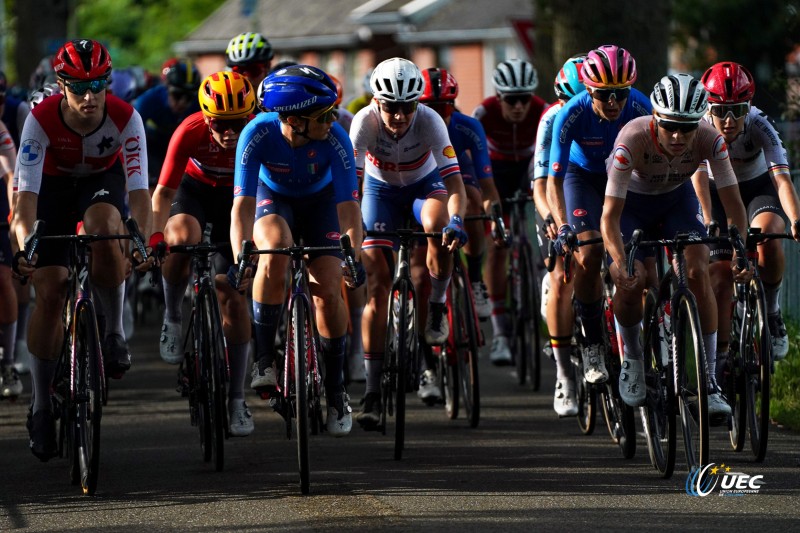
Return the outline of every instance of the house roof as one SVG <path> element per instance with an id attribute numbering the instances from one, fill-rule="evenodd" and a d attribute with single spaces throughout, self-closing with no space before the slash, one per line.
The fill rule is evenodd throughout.
<path id="1" fill-rule="evenodd" d="M 288 51 L 356 48 L 374 34 L 394 33 L 398 42 L 417 43 L 460 42 L 511 38 L 514 34 L 508 20 L 516 18 L 532 18 L 531 0 L 309 0 L 290 2 L 283 0 L 259 0 L 255 3 L 259 8 L 252 18 L 243 13 L 242 0 L 227 0 L 184 40 L 174 44 L 175 52 L 181 54 L 197 54 L 219 52 L 225 49 L 230 38 L 244 31 L 258 31 L 266 36 L 276 50 Z"/>

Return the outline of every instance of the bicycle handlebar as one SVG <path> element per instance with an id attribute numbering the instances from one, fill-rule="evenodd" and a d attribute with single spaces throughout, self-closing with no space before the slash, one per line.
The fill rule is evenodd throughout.
<path id="1" fill-rule="evenodd" d="M 135 219 L 129 218 L 124 222 L 129 232 L 128 234 L 117 234 L 105 235 L 93 234 L 79 235 L 75 234 L 71 235 L 43 235 L 44 230 L 46 225 L 44 220 L 39 219 L 35 221 L 32 232 L 25 238 L 24 245 L 24 251 L 26 262 L 31 262 L 41 241 L 54 240 L 68 241 L 86 244 L 97 241 L 108 240 L 133 240 L 135 246 L 142 256 L 142 261 L 146 261 L 147 254 L 143 239 Z"/>
<path id="2" fill-rule="evenodd" d="M 344 255 L 344 259 L 348 272 L 353 280 L 357 279 L 357 272 L 355 262 L 355 255 L 349 235 L 347 233 L 340 235 L 340 246 Z"/>

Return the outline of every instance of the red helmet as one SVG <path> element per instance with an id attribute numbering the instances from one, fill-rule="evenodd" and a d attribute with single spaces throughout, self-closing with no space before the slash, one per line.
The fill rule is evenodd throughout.
<path id="1" fill-rule="evenodd" d="M 336 88 L 337 95 L 337 99 L 333 104 L 337 106 L 340 105 L 343 99 L 343 87 L 340 81 L 333 75 L 329 74 L 330 79 L 332 80 Z"/>
<path id="2" fill-rule="evenodd" d="M 709 68 L 700 79 L 708 93 L 708 102 L 713 103 L 723 103 L 727 104 L 748 102 L 752 99 L 755 91 L 755 84 L 752 74 L 740 64 L 732 62 L 720 62 Z"/>
<path id="3" fill-rule="evenodd" d="M 112 63 L 108 50 L 99 42 L 87 39 L 76 39 L 64 44 L 55 55 L 53 59 L 53 69 L 58 77 L 70 80 L 88 80 L 106 77 L 111 73 Z"/>
<path id="4" fill-rule="evenodd" d="M 445 69 L 437 68 L 429 68 L 422 71 L 422 76 L 425 83 L 424 91 L 420 99 L 421 102 L 439 101 L 454 101 L 459 93 L 458 84 L 454 77 Z"/>

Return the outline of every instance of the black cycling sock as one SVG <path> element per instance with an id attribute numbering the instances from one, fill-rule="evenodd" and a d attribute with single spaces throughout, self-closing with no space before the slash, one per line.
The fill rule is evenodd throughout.
<path id="1" fill-rule="evenodd" d="M 278 329 L 283 312 L 284 304 L 263 304 L 253 300 L 254 329 L 256 345 L 256 351 L 255 362 L 265 358 L 266 367 L 270 365 L 274 362 L 276 350 L 275 349 L 275 341 Z"/>
<path id="2" fill-rule="evenodd" d="M 603 328 L 604 324 L 602 319 L 602 299 L 596 301 L 591 303 L 585 303 L 575 299 L 577 314 L 580 316 L 586 345 L 597 344 L 603 342 Z"/>
<path id="3" fill-rule="evenodd" d="M 346 343 L 346 335 L 333 339 L 320 336 L 320 345 L 325 364 L 326 373 L 325 378 L 326 395 L 330 396 L 337 393 L 343 392 L 344 376 L 344 367 Z"/>
<path id="4" fill-rule="evenodd" d="M 467 261 L 469 279 L 471 283 L 479 282 L 482 281 L 482 275 L 483 253 L 473 256 L 468 254 L 466 255 Z"/>

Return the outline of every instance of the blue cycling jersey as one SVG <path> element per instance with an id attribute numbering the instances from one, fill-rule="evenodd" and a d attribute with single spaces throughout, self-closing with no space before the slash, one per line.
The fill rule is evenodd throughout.
<path id="1" fill-rule="evenodd" d="M 259 113 L 242 131 L 237 145 L 234 184 L 234 196 L 251 196 L 255 198 L 259 179 L 276 193 L 292 197 L 302 197 L 317 193 L 332 182 L 336 203 L 358 200 L 358 189 L 353 147 L 347 133 L 340 125 L 334 123 L 326 140 L 321 141 L 313 140 L 300 147 L 292 148 L 283 136 L 278 113 Z"/>
<path id="2" fill-rule="evenodd" d="M 550 175 L 563 179 L 566 174 L 568 164 L 574 164 L 591 173 L 606 174 L 605 161 L 612 151 L 616 137 L 623 126 L 635 117 L 652 114 L 652 107 L 648 97 L 636 89 L 632 89 L 617 120 L 610 122 L 602 119 L 592 111 L 592 96 L 587 92 L 583 92 L 570 99 L 558 113 L 553 124 L 553 137 L 550 152 Z"/>
<path id="3" fill-rule="evenodd" d="M 459 167 L 463 169 L 473 167 L 474 177 L 479 180 L 492 177 L 492 169 L 485 132 L 481 123 L 477 119 L 456 111 L 451 115 L 448 130 L 449 137 L 458 157 Z M 470 154 L 465 154 L 468 150 Z"/>

